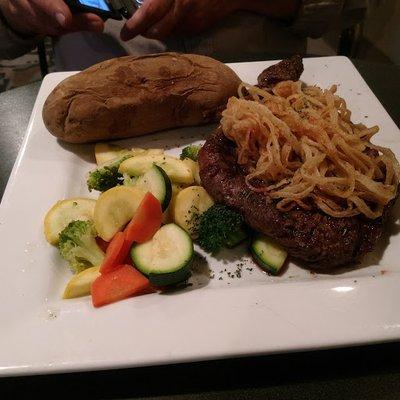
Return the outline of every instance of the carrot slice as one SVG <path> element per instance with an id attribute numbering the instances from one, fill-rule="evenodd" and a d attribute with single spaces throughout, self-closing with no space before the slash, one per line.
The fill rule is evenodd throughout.
<path id="1" fill-rule="evenodd" d="M 148 192 L 143 199 L 139 207 L 131 221 L 125 229 L 126 239 L 131 246 L 133 242 L 143 243 L 151 239 L 161 226 L 163 216 L 161 204 L 157 198 L 152 193 Z"/>
<path id="2" fill-rule="evenodd" d="M 163 217 L 161 205 L 159 201 L 149 192 L 145 196 L 139 206 L 134 216 L 123 232 L 118 232 L 113 238 L 107 248 L 105 258 L 100 268 L 100 273 L 105 274 L 111 272 L 118 266 L 124 264 L 131 264 L 129 254 L 133 242 L 143 243 L 151 239 L 160 227 Z"/>
<path id="3" fill-rule="evenodd" d="M 127 248 L 127 244 L 125 240 L 125 236 L 124 232 L 118 232 L 113 238 L 110 243 L 106 251 L 106 255 L 104 260 L 100 268 L 100 272 L 103 274 L 110 272 L 117 266 L 121 265 L 124 261 L 129 252 L 129 248 Z"/>
<path id="4" fill-rule="evenodd" d="M 129 265 L 120 265 L 110 272 L 99 276 L 93 283 L 91 287 L 92 301 L 94 307 L 100 307 L 115 302 L 131 297 L 154 292 L 154 290 L 151 286 L 149 280 L 133 267 Z"/>

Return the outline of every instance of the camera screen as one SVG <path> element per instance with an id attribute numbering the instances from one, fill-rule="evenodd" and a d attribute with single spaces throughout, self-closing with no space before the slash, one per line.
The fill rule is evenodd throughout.
<path id="1" fill-rule="evenodd" d="M 110 8 L 105 0 L 79 0 L 79 2 L 83 5 L 99 9 L 106 11 L 111 11 Z"/>

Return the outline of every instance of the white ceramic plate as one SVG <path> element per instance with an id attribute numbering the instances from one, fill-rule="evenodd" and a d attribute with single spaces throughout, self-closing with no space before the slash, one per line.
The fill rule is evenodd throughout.
<path id="1" fill-rule="evenodd" d="M 43 236 L 43 217 L 51 205 L 59 199 L 77 196 L 88 196 L 84 175 L 94 166 L 93 145 L 76 146 L 60 143 L 46 132 L 41 115 L 43 103 L 54 86 L 70 74 L 49 74 L 45 79 L 36 102 L 25 139 L 1 204 L 0 215 L 1 266 L 0 271 L 0 375 L 14 375 L 114 368 L 161 364 L 227 357 L 315 349 L 400 339 L 400 239 L 397 217 L 389 222 L 387 234 L 375 252 L 367 258 L 362 268 L 337 275 L 314 275 L 291 263 L 282 277 L 272 278 L 260 271 L 247 257 L 243 248 L 226 255 L 225 261 L 212 259 L 197 262 L 192 286 L 181 292 L 166 295 L 154 294 L 131 299 L 99 309 L 93 309 L 89 298 L 61 301 L 61 295 L 70 273 L 54 248 L 47 244 Z M 380 125 L 381 130 L 375 141 L 392 148 L 400 158 L 400 132 L 349 60 L 341 57 L 305 59 L 304 81 L 327 87 L 335 83 L 353 111 L 353 120 Z M 210 131 L 210 127 L 183 129 L 121 142 L 135 146 L 169 148 L 172 154 L 179 154 L 179 147 L 200 139 Z M 254 83 L 258 74 L 273 62 L 231 64 L 244 81 Z M 241 279 L 234 274 L 241 269 Z M 230 279 L 228 272 L 236 276 Z"/>

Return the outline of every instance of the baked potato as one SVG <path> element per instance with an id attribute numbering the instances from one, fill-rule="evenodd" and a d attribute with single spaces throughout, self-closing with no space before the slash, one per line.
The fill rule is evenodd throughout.
<path id="1" fill-rule="evenodd" d="M 198 55 L 171 53 L 162 53 L 142 57 L 128 56 L 102 62 L 64 80 L 48 96 L 43 109 L 43 120 L 50 133 L 64 141 L 74 143 L 82 143 L 131 137 L 176 127 L 197 125 L 217 121 L 229 97 L 236 95 L 240 80 L 236 74 L 227 66 L 211 58 Z"/>

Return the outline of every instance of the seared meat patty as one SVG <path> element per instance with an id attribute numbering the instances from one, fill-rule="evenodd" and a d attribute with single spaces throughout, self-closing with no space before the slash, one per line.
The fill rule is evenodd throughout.
<path id="1" fill-rule="evenodd" d="M 200 174 L 203 186 L 216 202 L 223 203 L 233 208 L 242 215 L 249 226 L 256 230 L 273 238 L 288 251 L 290 255 L 306 262 L 311 269 L 327 271 L 359 261 L 364 254 L 372 250 L 383 230 L 383 219 L 370 220 L 361 216 L 342 218 L 335 218 L 325 214 L 319 210 L 309 211 L 298 209 L 287 212 L 282 212 L 277 209 L 273 200 L 260 193 L 255 192 L 249 189 L 245 182 L 245 172 L 238 166 L 235 144 L 224 136 L 223 131 L 219 127 L 216 132 L 209 137 L 199 155 Z"/>
<path id="2" fill-rule="evenodd" d="M 259 75 L 258 80 L 258 84 L 260 88 L 268 87 L 282 81 L 290 80 L 294 81 L 298 81 L 300 77 L 304 70 L 304 68 L 301 56 L 295 55 L 276 64 L 271 66 L 266 69 Z"/>

